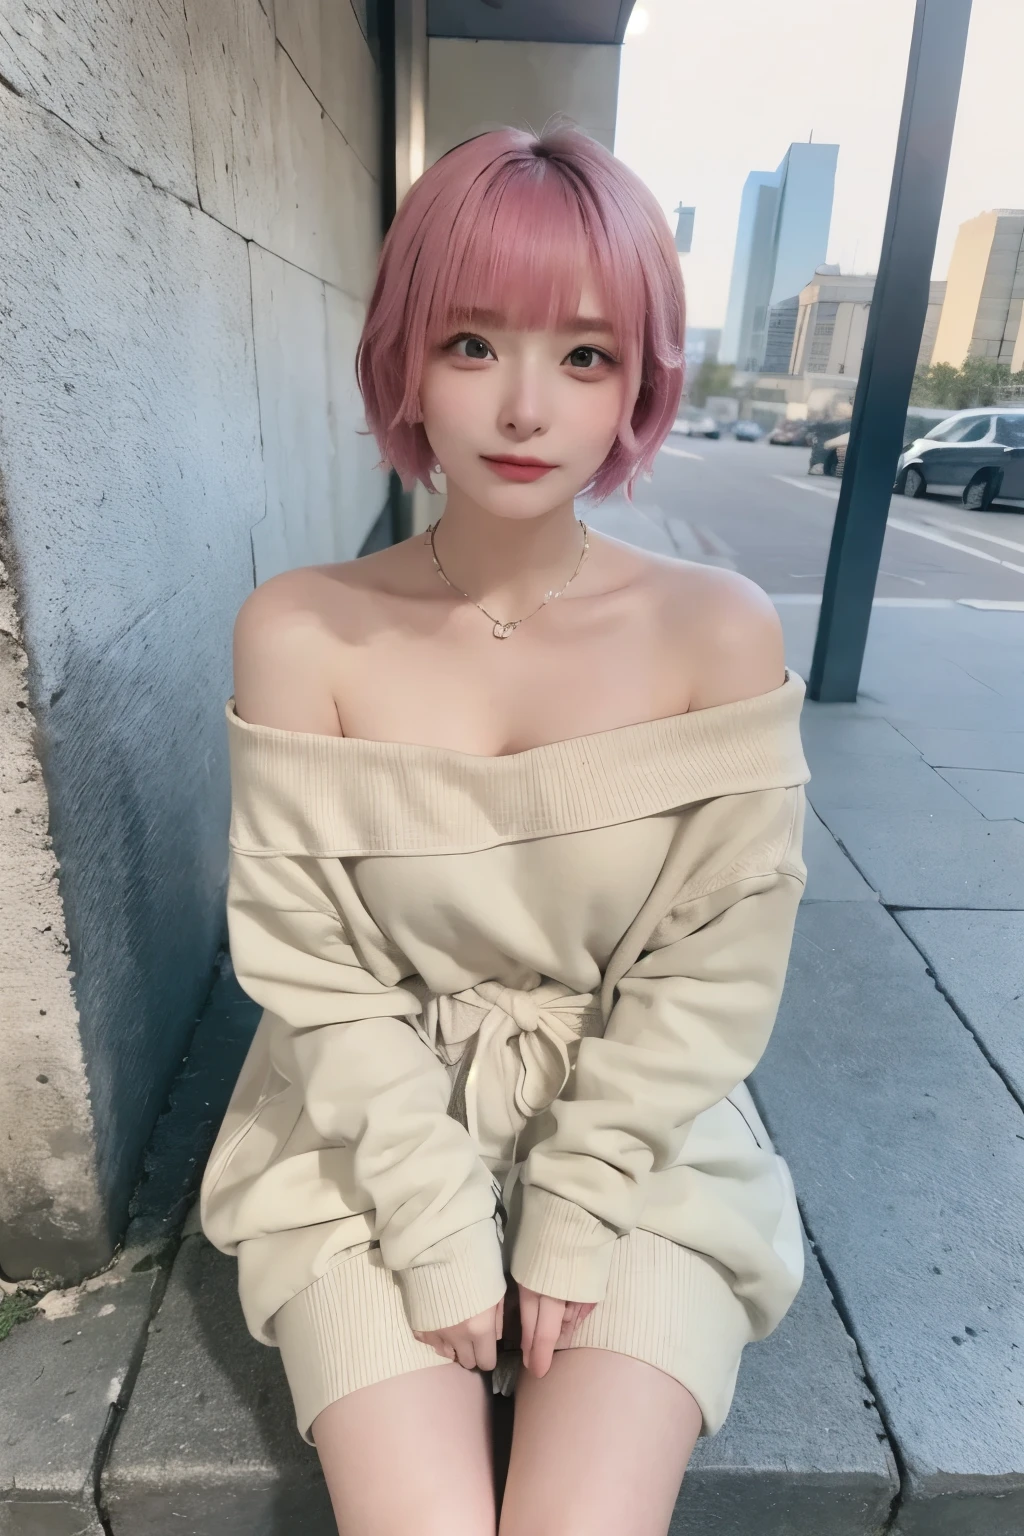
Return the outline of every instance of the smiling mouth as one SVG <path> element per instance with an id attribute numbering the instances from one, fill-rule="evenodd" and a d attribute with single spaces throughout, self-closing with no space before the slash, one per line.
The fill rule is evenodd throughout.
<path id="1" fill-rule="evenodd" d="M 530 457 L 521 457 L 508 455 L 494 456 L 483 455 L 484 460 L 491 463 L 504 464 L 522 467 L 532 467 L 548 469 L 558 467 L 549 462 Z"/>

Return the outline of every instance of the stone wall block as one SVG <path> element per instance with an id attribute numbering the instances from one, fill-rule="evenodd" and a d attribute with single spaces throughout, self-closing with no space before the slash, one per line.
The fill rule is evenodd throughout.
<path id="1" fill-rule="evenodd" d="M 380 513 L 388 494 L 388 473 L 378 466 L 380 455 L 375 438 L 367 432 L 363 403 L 355 379 L 355 352 L 365 316 L 364 307 L 329 285 L 326 289 L 328 400 L 331 446 L 331 479 L 333 504 L 339 510 L 336 522 L 336 558 L 342 560 L 355 558 L 365 538 Z"/>
<path id="2" fill-rule="evenodd" d="M 0 24 L 0 73 L 22 94 L 48 110 L 94 145 L 108 150 L 162 187 L 193 203 L 197 197 L 194 157 L 185 72 L 188 48 L 181 0 L 149 0 L 141 6 L 129 0 L 66 0 L 58 7 L 18 0 L 4 0 Z"/>
<path id="3" fill-rule="evenodd" d="M 276 0 L 276 35 L 310 88 L 369 173 L 377 179 L 380 173 L 380 98 L 379 75 L 360 23 L 349 0 Z"/>
<path id="4" fill-rule="evenodd" d="M 365 292 L 379 235 L 376 183 L 326 113 L 284 49 L 277 46 L 270 21 L 257 0 L 185 0 L 191 55 L 189 89 L 195 130 L 197 174 L 202 207 L 226 225 L 276 255 L 360 298 Z"/>
<path id="5" fill-rule="evenodd" d="M 50 1075 L 55 1051 L 61 1055 L 65 1141 L 43 1146 L 38 1094 L 26 1095 L 4 1122 L 5 1146 L 18 1144 L 24 1179 L 32 1166 L 43 1201 L 63 1202 L 62 1233 L 78 1207 L 80 1228 L 52 1252 L 28 1209 L 7 1237 L 22 1267 L 40 1262 L 69 1278 L 95 1264 L 98 1227 L 83 1190 L 55 1164 L 55 1156 L 97 1160 L 110 1231 L 118 1230 L 147 1136 L 209 983 L 222 933 L 227 753 L 222 708 L 231 686 L 230 625 L 253 580 L 248 531 L 264 510 L 248 264 L 244 243 L 214 221 L 136 176 L 28 101 L 0 91 L 0 140 L 16 150 L 0 160 L 0 263 L 8 300 L 0 309 L 0 468 L 6 492 L 11 551 L 18 568 L 36 755 L 43 775 L 69 954 L 53 954 L 55 929 L 37 934 L 29 960 L 61 1003 L 34 1044 L 34 1020 L 23 1012 L 16 1024 L 21 1073 Z M 69 963 L 77 1017 L 67 997 Z"/>
<path id="6" fill-rule="evenodd" d="M 257 584 L 288 568 L 336 560 L 337 541 L 332 506 L 324 283 L 253 244 L 250 248 L 254 331 L 266 486 L 266 517 L 252 529 Z"/>

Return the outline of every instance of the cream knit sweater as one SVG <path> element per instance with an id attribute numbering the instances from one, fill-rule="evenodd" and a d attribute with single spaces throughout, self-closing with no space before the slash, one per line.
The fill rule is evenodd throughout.
<path id="1" fill-rule="evenodd" d="M 411 1327 L 423 1331 L 457 1323 L 496 1303 L 504 1291 L 503 1245 L 516 1281 L 566 1300 L 601 1301 L 616 1239 L 638 1226 L 707 1255 L 725 1267 L 754 1339 L 776 1327 L 802 1283 L 803 1248 L 788 1171 L 769 1143 L 743 1082 L 765 1050 L 778 1008 L 805 871 L 801 856 L 806 768 L 798 730 L 804 683 L 790 672 L 781 688 L 751 699 L 576 738 L 493 759 L 414 745 L 315 735 L 244 723 L 226 702 L 232 781 L 228 914 L 231 954 L 240 984 L 265 1010 L 203 1177 L 202 1227 L 218 1249 L 238 1256 L 241 1301 L 253 1335 L 273 1344 L 273 1314 L 345 1252 L 373 1240 L 400 1283 Z"/>

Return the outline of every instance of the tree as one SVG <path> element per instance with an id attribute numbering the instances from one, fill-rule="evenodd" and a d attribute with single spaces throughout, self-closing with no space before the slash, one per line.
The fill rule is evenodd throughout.
<path id="1" fill-rule="evenodd" d="M 1011 385 L 1024 385 L 1024 369 L 1013 375 L 1007 366 L 986 358 L 969 357 L 959 369 L 948 363 L 941 363 L 918 369 L 915 374 L 911 395 L 911 404 L 959 410 L 975 406 L 988 406 L 998 404 Z"/>
<path id="2" fill-rule="evenodd" d="M 709 396 L 720 396 L 728 393 L 732 383 L 733 369 L 731 365 L 720 363 L 713 359 L 705 359 L 701 364 L 695 377 L 688 387 L 688 400 L 694 405 L 703 406 Z"/>

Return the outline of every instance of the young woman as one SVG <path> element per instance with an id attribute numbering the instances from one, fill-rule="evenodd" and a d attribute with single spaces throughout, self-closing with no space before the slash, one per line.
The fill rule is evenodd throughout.
<path id="1" fill-rule="evenodd" d="M 450 151 L 409 192 L 386 239 L 357 362 L 369 425 L 407 486 L 443 469 L 448 500 L 430 530 L 361 560 L 291 571 L 259 586 L 236 619 L 234 696 L 225 705 L 233 766 L 229 935 L 238 979 L 265 1011 L 204 1178 L 202 1216 L 210 1240 L 238 1258 L 241 1301 L 253 1335 L 280 1348 L 302 1435 L 318 1447 L 342 1536 L 494 1536 L 496 1516 L 489 1438 L 489 1391 L 515 1392 L 515 1427 L 500 1536 L 664 1536 L 693 1444 L 725 1421 L 744 1345 L 776 1327 L 803 1280 L 803 1245 L 792 1185 L 744 1086 L 774 1023 L 805 873 L 800 851 L 806 770 L 797 729 L 804 685 L 785 669 L 780 628 L 769 598 L 738 574 L 651 555 L 586 528 L 574 499 L 605 496 L 649 467 L 676 414 L 682 383 L 683 294 L 666 219 L 638 178 L 578 130 L 488 132 Z"/>

